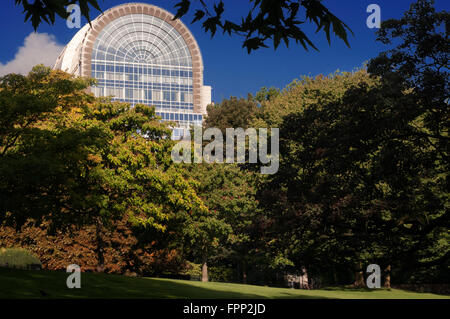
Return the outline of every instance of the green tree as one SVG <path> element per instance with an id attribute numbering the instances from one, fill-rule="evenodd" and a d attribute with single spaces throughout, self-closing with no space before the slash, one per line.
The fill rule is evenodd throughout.
<path id="1" fill-rule="evenodd" d="M 371 88 L 377 86 L 377 81 L 373 79 L 362 69 L 354 73 L 336 73 L 328 77 L 304 78 L 300 81 L 294 81 L 279 96 L 264 104 L 255 122 L 256 127 L 280 127 L 280 169 L 276 175 L 270 178 L 260 195 L 262 201 L 271 212 L 270 217 L 272 226 L 267 239 L 268 247 L 274 259 L 273 266 L 280 268 L 294 266 L 298 269 L 303 265 L 310 269 L 310 274 L 330 271 L 339 272 L 359 264 L 354 258 L 358 245 L 363 245 L 362 239 L 352 235 L 359 228 L 358 222 L 359 210 L 350 203 L 348 197 L 356 191 L 354 185 L 343 186 L 338 184 L 340 176 L 347 176 L 353 168 L 338 164 L 345 161 L 346 148 L 342 145 L 343 154 L 339 154 L 341 138 L 348 137 L 337 131 L 337 127 L 349 128 L 339 124 L 340 118 L 330 105 L 342 105 L 349 88 L 359 86 Z M 333 152 L 327 161 L 323 156 L 329 148 Z M 353 174 L 356 180 L 361 173 L 357 169 Z M 347 113 L 345 119 L 352 121 Z"/>
<path id="2" fill-rule="evenodd" d="M 82 163 L 89 163 L 89 155 L 92 151 L 101 149 L 108 138 L 106 132 L 99 126 L 79 127 L 64 127 L 63 120 L 56 125 L 50 125 L 59 114 L 73 114 L 82 105 L 93 101 L 92 97 L 81 92 L 93 82 L 80 79 L 74 79 L 61 72 L 52 72 L 41 65 L 33 69 L 28 76 L 11 74 L 0 79 L 0 180 L 0 190 L 1 202 L 0 220 L 20 226 L 30 217 L 39 220 L 46 215 L 55 213 L 54 220 L 63 219 L 68 193 L 75 187 L 74 177 L 82 175 Z"/>
<path id="3" fill-rule="evenodd" d="M 104 241 L 102 237 L 103 230 L 126 217 L 134 226 L 153 231 L 157 234 L 170 233 L 182 219 L 183 213 L 190 212 L 195 214 L 205 210 L 203 203 L 197 196 L 191 182 L 184 178 L 178 167 L 173 164 L 170 154 L 174 142 L 169 139 L 170 129 L 156 116 L 154 107 L 111 102 L 107 99 L 97 99 L 84 91 L 93 82 L 75 78 L 68 74 L 38 66 L 27 76 L 10 75 L 2 78 L 0 89 L 1 134 L 0 183 L 1 220 L 18 227 L 31 218 L 37 222 L 47 218 L 54 230 L 76 225 L 92 225 L 96 227 L 99 269 L 103 268 Z"/>
<path id="4" fill-rule="evenodd" d="M 262 104 L 275 98 L 279 95 L 280 95 L 280 90 L 274 87 L 271 87 L 269 88 L 264 87 L 260 89 L 253 98 L 259 105 L 263 105 Z"/>
<path id="5" fill-rule="evenodd" d="M 207 106 L 207 117 L 205 118 L 204 125 L 205 128 L 214 127 L 221 129 L 224 134 L 227 127 L 228 128 L 240 128 L 247 129 L 253 117 L 257 111 L 257 106 L 255 102 L 250 99 L 231 97 L 230 99 L 226 99 L 218 104 L 211 104 Z"/>
<path id="6" fill-rule="evenodd" d="M 247 281 L 247 274 L 248 264 L 253 262 L 252 257 L 254 250 L 258 248 L 259 220 L 263 217 L 256 198 L 257 186 L 259 182 L 259 176 L 236 165 L 226 164 L 200 164 L 189 167 L 189 175 L 199 182 L 198 194 L 214 218 L 221 221 L 224 232 L 217 238 L 217 249 L 209 254 L 210 259 L 226 260 L 230 260 L 237 264 L 240 270 L 240 278 L 245 284 Z"/>
<path id="7" fill-rule="evenodd" d="M 250 126 L 257 127 L 279 127 L 286 115 L 302 111 L 310 105 L 323 105 L 342 98 L 349 86 L 359 83 L 367 82 L 367 76 L 365 71 L 361 70 L 353 72 L 341 72 L 337 71 L 329 76 L 319 75 L 315 77 L 304 76 L 291 82 L 286 88 L 277 93 L 271 88 L 267 93 L 263 87 L 255 96 L 261 104 L 261 109 L 255 116 Z"/>
<path id="8" fill-rule="evenodd" d="M 370 77 L 362 71 L 362 82 L 356 73 L 341 89 L 337 86 L 308 90 L 308 86 L 292 87 L 278 98 L 288 102 L 278 115 L 275 106 L 267 105 L 259 121 L 281 124 L 281 160 L 279 173 L 273 178 L 265 200 L 273 207 L 276 233 L 284 233 L 278 244 L 286 249 L 286 255 L 296 262 L 307 262 L 320 268 L 320 263 L 330 269 L 344 265 L 355 269 L 355 285 L 364 285 L 362 265 L 375 262 L 385 267 L 386 286 L 390 285 L 390 273 L 408 273 L 432 267 L 436 278 L 446 278 L 441 275 L 447 271 L 450 248 L 448 244 L 449 206 L 448 185 L 448 35 L 442 27 L 443 21 L 448 21 L 448 13 L 435 13 L 431 1 L 417 1 L 400 21 L 388 21 L 380 31 L 380 40 L 387 43 L 392 37 L 399 46 L 369 62 Z M 401 280 L 408 280 L 407 276 L 398 275 Z M 340 82 L 338 76 L 330 82 Z"/>
<path id="9" fill-rule="evenodd" d="M 392 48 L 370 61 L 368 69 L 373 75 L 380 76 L 386 89 L 397 82 L 402 83 L 404 91 L 410 92 L 411 102 L 405 105 L 396 104 L 396 112 L 409 121 L 407 128 L 403 133 L 402 139 L 415 147 L 414 153 L 409 162 L 416 160 L 416 167 L 412 166 L 409 178 L 413 180 L 416 173 L 420 179 L 416 184 L 408 183 L 414 191 L 413 205 L 417 210 L 411 210 L 412 219 L 407 228 L 415 243 L 411 249 L 405 251 L 405 260 L 411 260 L 406 268 L 411 270 L 420 268 L 427 275 L 440 266 L 442 273 L 448 273 L 450 258 L 450 250 L 448 245 L 442 245 L 448 238 L 448 227 L 450 222 L 448 190 L 450 186 L 448 177 L 449 167 L 448 155 L 449 151 L 449 65 L 448 67 L 450 47 L 449 38 L 449 25 L 450 15 L 447 11 L 436 12 L 433 0 L 419 0 L 414 3 L 401 19 L 384 21 L 376 39 L 386 45 L 396 44 Z"/>
<path id="10" fill-rule="evenodd" d="M 90 209 L 89 216 L 94 216 L 95 223 L 98 227 L 98 239 L 100 248 L 103 242 L 101 233 L 103 225 L 107 226 L 110 219 L 120 218 L 124 215 L 128 217 L 132 225 L 150 230 L 157 233 L 165 233 L 170 231 L 176 221 L 184 222 L 178 215 L 188 212 L 195 213 L 200 213 L 203 207 L 201 200 L 197 197 L 192 184 L 182 176 L 181 172 L 173 163 L 170 156 L 173 143 L 168 137 L 170 133 L 170 129 L 156 117 L 155 108 L 137 104 L 133 108 L 129 104 L 113 103 L 108 100 L 101 100 L 90 108 L 86 108 L 82 123 L 100 122 L 106 125 L 113 138 L 106 150 L 96 155 L 97 164 L 89 169 L 89 173 L 80 183 L 82 187 L 75 195 L 91 201 L 82 205 Z M 87 208 L 82 208 L 85 213 Z M 99 254 L 99 260 L 103 259 Z"/>

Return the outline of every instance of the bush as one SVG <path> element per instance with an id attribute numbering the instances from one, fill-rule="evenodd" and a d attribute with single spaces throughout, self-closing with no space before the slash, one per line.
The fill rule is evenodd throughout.
<path id="1" fill-rule="evenodd" d="M 219 282 L 232 282 L 233 280 L 233 275 L 234 273 L 232 268 L 227 267 L 215 266 L 211 266 L 213 267 L 209 267 L 209 277 L 210 281 Z"/>
<path id="2" fill-rule="evenodd" d="M 2 247 L 0 250 L 0 267 L 16 268 L 23 269 L 41 269 L 42 267 L 41 261 L 34 255 L 25 249 L 19 248 L 11 248 L 7 249 Z"/>
<path id="3" fill-rule="evenodd" d="M 197 264 L 189 261 L 187 261 L 185 269 L 179 274 L 186 275 L 190 276 L 190 280 L 200 281 L 202 275 L 201 264 Z"/>
<path id="4" fill-rule="evenodd" d="M 37 227 L 35 221 L 31 219 L 17 231 L 14 227 L 0 226 L 0 247 L 21 247 L 31 252 L 38 257 L 42 264 L 42 268 L 48 270 L 57 270 L 66 271 L 66 267 L 71 264 L 76 264 L 80 266 L 83 272 L 97 272 L 99 263 L 97 254 L 98 244 L 95 225 L 86 225 L 80 228 L 74 225 L 70 226 L 65 231 L 59 230 L 51 234 L 47 231 L 50 229 L 50 221 L 44 221 Z M 141 229 L 134 229 L 128 221 L 128 215 L 125 215 L 122 220 L 113 221 L 110 228 L 103 227 L 102 232 L 104 267 L 104 272 L 109 273 L 145 276 L 157 276 L 163 273 L 177 273 L 185 268 L 184 263 L 177 250 L 166 248 L 159 242 L 148 240 L 147 234 L 143 234 Z"/>

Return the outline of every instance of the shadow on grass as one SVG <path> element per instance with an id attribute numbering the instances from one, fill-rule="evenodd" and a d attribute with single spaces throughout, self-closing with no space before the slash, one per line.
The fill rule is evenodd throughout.
<path id="1" fill-rule="evenodd" d="M 377 291 L 390 291 L 390 289 L 388 288 L 370 289 L 366 287 L 362 287 L 344 286 L 336 286 L 332 287 L 325 287 L 320 289 L 323 290 L 327 291 L 352 292 L 361 292 L 365 293 Z"/>
<path id="2" fill-rule="evenodd" d="M 286 299 L 297 298 L 321 298 L 313 296 L 303 295 L 289 289 L 273 289 L 248 285 L 213 283 L 205 283 L 155 278 L 132 278 L 118 275 L 82 273 L 81 278 L 81 289 L 69 289 L 66 285 L 66 281 L 69 274 L 60 272 L 20 270 L 0 268 L 0 298 L 12 299 L 33 298 L 59 298 L 103 298 L 112 299 L 116 298 L 133 299 L 151 298 L 160 299 L 184 298 L 189 299 L 245 299 L 278 298 Z"/>

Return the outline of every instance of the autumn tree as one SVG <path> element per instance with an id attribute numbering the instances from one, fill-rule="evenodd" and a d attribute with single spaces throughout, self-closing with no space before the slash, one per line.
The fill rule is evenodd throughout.
<path id="1" fill-rule="evenodd" d="M 189 181 L 183 177 L 182 173 L 173 163 L 170 156 L 174 142 L 170 140 L 170 129 L 156 116 L 154 107 L 113 102 L 108 99 L 98 99 L 86 92 L 87 86 L 92 85 L 93 81 L 76 78 L 68 74 L 43 67 L 36 67 L 28 76 L 10 75 L 2 78 L 0 93 L 1 111 L 3 115 L 1 129 L 1 146 L 2 156 L 0 160 L 1 182 L 0 197 L 1 207 L 0 216 L 2 221 L 19 227 L 31 218 L 38 224 L 43 220 L 50 221 L 50 230 L 64 229 L 74 225 L 94 225 L 96 230 L 97 255 L 100 271 L 103 267 L 104 249 L 103 231 L 125 217 L 133 226 L 152 231 L 157 234 L 169 232 L 176 222 L 185 222 L 179 217 L 185 212 L 198 213 L 205 209 Z"/>

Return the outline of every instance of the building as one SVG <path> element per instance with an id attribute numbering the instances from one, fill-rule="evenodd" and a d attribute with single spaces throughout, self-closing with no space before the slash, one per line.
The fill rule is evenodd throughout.
<path id="1" fill-rule="evenodd" d="M 140 3 L 128 3 L 111 8 L 81 29 L 64 49 L 58 58 L 54 68 L 79 76 L 91 77 L 98 80 L 98 86 L 90 88 L 96 96 L 111 96 L 116 100 L 135 104 L 139 103 L 155 106 L 157 115 L 161 116 L 164 121 L 175 121 L 179 125 L 173 130 L 174 138 L 179 138 L 185 129 L 194 124 L 201 124 L 206 110 L 206 106 L 211 103 L 211 86 L 203 86 L 203 62 L 200 49 L 194 37 L 185 25 L 179 20 L 173 20 L 173 15 L 165 10 L 152 5 Z"/>

